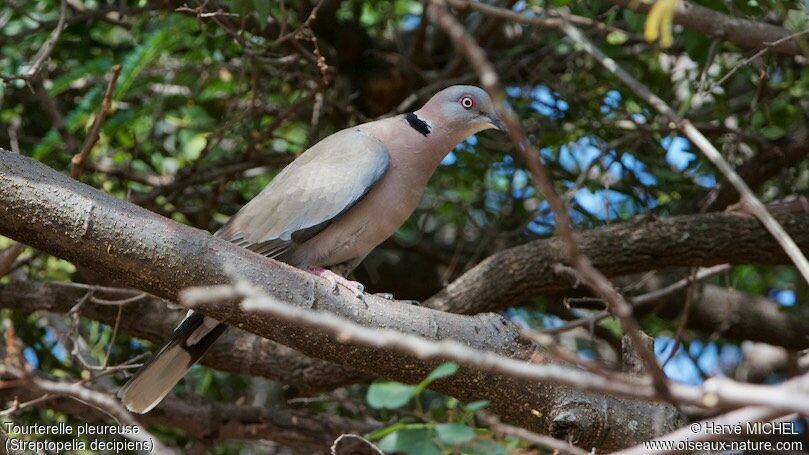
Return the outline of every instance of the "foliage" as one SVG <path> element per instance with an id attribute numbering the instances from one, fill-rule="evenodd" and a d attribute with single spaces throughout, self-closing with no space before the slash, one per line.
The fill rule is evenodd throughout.
<path id="1" fill-rule="evenodd" d="M 59 0 L 15 1 L 0 4 L 0 75 L 7 77 L 0 85 L 0 143 L 67 173 L 97 114 L 110 69 L 119 62 L 124 68 L 114 90 L 112 106 L 81 181 L 180 222 L 212 232 L 255 195 L 286 163 L 319 139 L 346 126 L 391 114 L 416 90 L 452 82 L 474 82 L 473 72 L 442 37 L 423 23 L 423 3 L 418 0 L 352 0 L 324 2 L 315 18 L 309 18 L 316 1 L 222 0 L 197 11 L 198 3 L 155 0 L 90 0 L 69 3 L 68 23 L 43 70 L 42 81 L 10 78 L 24 74 L 58 20 Z M 495 21 L 470 10 L 456 13 L 483 43 L 507 87 L 507 95 L 551 172 L 556 188 L 567 199 L 576 230 L 593 229 L 642 217 L 666 217 L 707 210 L 707 198 L 723 177 L 664 119 L 557 31 Z M 809 81 L 806 56 L 767 52 L 752 60 L 753 51 L 672 22 L 676 0 L 658 0 L 647 17 L 603 0 L 527 0 L 513 3 L 515 12 L 537 16 L 553 10 L 597 21 L 605 27 L 582 27 L 604 52 L 701 129 L 733 165 L 740 166 L 768 153 L 781 157 L 799 128 L 807 128 Z M 488 131 L 457 145 L 433 178 L 419 209 L 391 240 L 366 260 L 356 273 L 371 291 L 391 292 L 399 298 L 424 299 L 486 257 L 498 251 L 553 234 L 555 221 L 547 202 L 536 191 L 510 143 Z M 426 390 L 431 382 L 455 373 L 457 366 L 445 363 L 416 386 L 383 381 L 326 395 L 310 408 L 350 417 L 378 416 L 387 426 L 369 435 L 386 450 L 408 453 L 500 453 L 524 443 L 497 437 L 475 425 L 474 416 L 486 403 L 462 403 Z M 92 378 L 113 389 L 125 380 L 123 373 L 101 376 L 89 366 L 117 365 L 156 347 L 94 320 L 2 310 L 0 316 L 13 322 L 30 365 L 58 378 Z M 744 264 L 708 282 L 736 291 L 773 299 L 782 313 L 806 321 L 807 287 L 790 266 Z M 734 375 L 743 364 L 739 338 L 688 327 L 683 336 L 684 347 L 665 370 L 674 379 L 699 383 L 707 373 Z M 716 11 L 799 32 L 806 30 L 807 3 L 796 0 L 704 0 L 697 3 Z M 252 402 L 258 395 L 251 379 L 196 366 L 176 392 L 181 395 L 195 393 L 219 402 Z M 526 306 L 504 312 L 511 320 L 539 329 L 592 312 L 553 295 L 537 297 Z M 90 278 L 67 262 L 27 249 L 19 259 L 25 263 L 1 280 L 86 281 Z M 809 170 L 805 158 L 752 185 L 765 203 L 808 192 Z M 579 333 L 564 341 L 582 357 L 615 362 L 619 326 L 609 317 L 599 324 L 595 335 Z M 644 330 L 669 347 L 681 319 L 648 312 L 642 319 Z M 82 418 L 28 408 L 17 418 L 45 422 Z M 191 444 L 190 438 L 173 428 L 157 428 L 158 435 L 177 445 Z M 627 277 L 617 283 L 627 293 L 640 293 L 647 277 Z M 236 453 L 249 443 L 215 442 L 218 453 Z M 788 373 L 783 369 L 768 372 L 766 381 L 780 381 Z M 78 336 L 83 345 L 75 350 L 66 334 Z M 412 111 L 425 95 L 402 109 Z M 0 251 L 12 244 L 0 237 Z"/>
<path id="2" fill-rule="evenodd" d="M 439 366 L 417 385 L 413 386 L 389 381 L 376 381 L 368 388 L 367 401 L 372 408 L 393 410 L 402 409 L 412 400 L 416 406 L 412 416 L 403 416 L 395 423 L 375 431 L 367 436 L 371 441 L 379 441 L 379 448 L 387 452 L 395 452 L 410 455 L 424 455 L 461 452 L 467 454 L 505 454 L 507 447 L 514 443 L 493 439 L 491 433 L 481 428 L 476 428 L 474 419 L 475 413 L 489 405 L 485 400 L 463 405 L 453 398 L 445 398 L 438 396 L 424 397 L 423 393 L 431 382 L 454 374 L 458 368 L 457 364 L 449 362 Z M 424 410 L 422 402 L 430 402 L 430 410 Z"/>

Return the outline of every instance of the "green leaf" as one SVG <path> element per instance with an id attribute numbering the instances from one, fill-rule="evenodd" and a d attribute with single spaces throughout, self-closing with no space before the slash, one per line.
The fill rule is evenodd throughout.
<path id="1" fill-rule="evenodd" d="M 439 440 L 443 443 L 451 445 L 460 444 L 472 440 L 475 434 L 473 429 L 466 425 L 458 423 L 448 423 L 446 424 L 440 424 L 436 425 L 435 430 Z"/>
<path id="2" fill-rule="evenodd" d="M 628 40 L 628 35 L 621 31 L 611 31 L 606 37 L 607 43 L 613 45 L 620 45 L 624 43 Z"/>
<path id="3" fill-rule="evenodd" d="M 784 28 L 792 32 L 799 32 L 805 29 L 807 24 L 807 17 L 808 13 L 804 10 L 792 9 L 787 12 L 787 14 L 783 24 Z"/>
<path id="4" fill-rule="evenodd" d="M 777 126 L 769 125 L 761 128 L 760 132 L 763 137 L 768 140 L 775 140 L 780 138 L 784 136 L 787 132 L 782 128 Z"/>
<path id="5" fill-rule="evenodd" d="M 207 135 L 202 133 L 194 135 L 183 144 L 183 153 L 187 159 L 194 160 L 198 158 L 202 150 L 206 147 L 207 143 Z"/>
<path id="6" fill-rule="evenodd" d="M 53 80 L 52 85 L 48 90 L 49 96 L 57 96 L 70 88 L 71 84 L 78 79 L 92 75 L 102 74 L 107 72 L 112 65 L 112 61 L 109 57 L 105 56 L 90 60 L 77 67 L 70 70 L 64 74 Z"/>
<path id="7" fill-rule="evenodd" d="M 487 400 L 480 400 L 473 402 L 469 403 L 464 406 L 467 411 L 475 412 L 480 410 L 488 406 L 491 403 Z"/>
<path id="8" fill-rule="evenodd" d="M 253 5 L 251 0 L 233 0 L 231 8 L 233 12 L 242 16 L 248 15 L 252 10 Z"/>
<path id="9" fill-rule="evenodd" d="M 627 100 L 625 105 L 628 112 L 632 114 L 638 114 L 642 113 L 642 107 L 635 101 L 630 99 L 628 100 Z"/>
<path id="10" fill-rule="evenodd" d="M 638 31 L 642 29 L 644 25 L 646 17 L 645 15 L 632 12 L 628 9 L 623 9 L 624 20 L 632 31 Z"/>
<path id="11" fill-rule="evenodd" d="M 379 448 L 387 453 L 394 452 L 403 453 L 407 455 L 441 455 L 441 450 L 432 439 L 432 431 L 426 429 L 409 429 L 396 432 L 389 435 L 382 439 L 379 444 Z"/>
<path id="12" fill-rule="evenodd" d="M 396 382 L 374 382 L 369 388 L 367 394 L 367 401 L 370 406 L 375 409 L 397 409 L 405 405 L 412 397 L 415 393 L 416 387 Z"/>
<path id="13" fill-rule="evenodd" d="M 422 392 L 429 384 L 438 379 L 450 376 L 456 373 L 458 369 L 458 365 L 453 362 L 446 362 L 437 367 L 423 380 L 417 385 L 415 393 L 418 394 Z"/>
<path id="14" fill-rule="evenodd" d="M 457 371 L 459 367 L 457 363 L 451 362 L 446 362 L 434 369 L 428 376 L 425 380 L 431 382 L 432 382 L 438 379 L 454 375 Z"/>
<path id="15" fill-rule="evenodd" d="M 506 455 L 506 449 L 500 444 L 494 441 L 486 439 L 481 439 L 462 446 L 462 452 L 466 455 Z"/>
<path id="16" fill-rule="evenodd" d="M 269 0 L 253 0 L 253 4 L 258 15 L 259 19 L 260 28 L 263 30 L 267 23 L 268 18 L 270 14 L 270 4 Z"/>
<path id="17" fill-rule="evenodd" d="M 366 438 L 372 441 L 380 439 L 394 432 L 399 431 L 404 429 L 417 428 L 428 428 L 428 424 L 418 423 L 408 423 L 398 422 L 396 423 L 382 428 L 372 432 L 367 435 Z"/>

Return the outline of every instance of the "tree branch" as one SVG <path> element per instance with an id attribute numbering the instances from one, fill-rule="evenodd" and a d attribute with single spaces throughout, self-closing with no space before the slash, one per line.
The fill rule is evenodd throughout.
<path id="1" fill-rule="evenodd" d="M 453 360 L 466 367 L 527 380 L 552 382 L 574 386 L 578 389 L 604 392 L 623 396 L 654 399 L 660 395 L 659 389 L 651 378 L 637 380 L 631 376 L 607 373 L 601 374 L 565 368 L 549 363 L 536 364 L 473 348 L 451 339 L 437 341 L 395 330 L 366 327 L 328 312 L 316 311 L 288 304 L 239 279 L 234 285 L 192 288 L 182 290 L 180 300 L 184 305 L 207 314 L 213 312 L 229 312 L 221 306 L 230 307 L 230 313 L 236 313 L 251 326 L 258 320 L 268 317 L 305 328 L 311 332 L 326 333 L 336 342 L 348 346 L 361 345 L 424 360 Z M 809 394 L 786 394 L 774 387 L 740 383 L 722 378 L 713 378 L 702 387 L 695 387 L 669 382 L 665 384 L 667 391 L 676 402 L 710 408 L 740 407 L 749 404 L 766 406 L 801 413 L 809 411 Z M 647 350 L 651 350 L 652 338 L 642 334 Z M 631 349 L 640 360 L 640 351 L 633 341 Z M 644 369 L 649 364 L 644 360 Z"/>
<path id="2" fill-rule="evenodd" d="M 741 201 L 749 212 L 759 219 L 790 257 L 806 281 L 809 282 L 809 262 L 793 240 L 767 210 L 763 204 L 709 140 L 687 119 L 682 117 L 659 97 L 625 70 L 617 65 L 615 61 L 607 56 L 583 35 L 577 28 L 570 24 L 564 24 L 561 29 L 569 38 L 582 47 L 598 62 L 613 74 L 635 93 L 638 97 L 646 102 L 676 126 L 708 159 L 725 177 L 729 183 L 741 195 Z"/>
<path id="3" fill-rule="evenodd" d="M 364 433 L 374 429 L 376 425 L 331 415 L 310 413 L 305 411 L 265 408 L 215 403 L 195 395 L 183 397 L 169 395 L 151 413 L 140 415 L 130 415 L 142 425 L 159 425 L 180 429 L 190 437 L 201 440 L 220 440 L 235 439 L 246 440 L 267 439 L 291 447 L 302 447 L 320 449 L 327 449 L 336 438 L 343 433 L 358 432 Z M 17 382 L 15 386 L 0 388 L 0 402 L 13 402 L 22 403 L 37 400 L 34 406 L 66 413 L 82 419 L 97 420 L 109 420 L 109 415 L 96 408 L 53 392 Z M 75 383 L 48 379 L 47 385 L 58 384 L 59 391 L 84 390 L 118 404 L 117 400 L 109 393 Z"/>
<path id="4" fill-rule="evenodd" d="M 89 155 L 99 138 L 100 132 L 112 105 L 112 97 L 115 86 L 122 69 L 121 64 L 117 64 L 112 67 L 110 75 L 110 79 L 104 92 L 101 104 L 94 120 L 80 151 L 71 158 L 71 177 L 75 179 L 79 178 Z"/>
<path id="5" fill-rule="evenodd" d="M 730 213 L 697 214 L 655 220 L 628 222 L 578 234 L 580 248 L 603 273 L 611 277 L 674 267 L 703 267 L 721 264 L 790 264 L 789 258 L 759 222 L 749 216 Z M 522 304 L 530 297 L 569 289 L 575 282 L 569 275 L 557 273 L 554 266 L 565 262 L 560 239 L 553 238 L 534 241 L 494 254 L 471 269 L 429 300 L 424 305 L 441 310 L 469 314 L 499 309 Z M 809 250 L 809 214 L 776 216 L 779 221 L 795 240 L 802 250 Z"/>
<path id="6" fill-rule="evenodd" d="M 55 28 L 39 49 L 23 75 L 19 76 L 10 76 L 0 75 L 0 80 L 5 81 L 9 81 L 19 79 L 30 81 L 38 77 L 44 65 L 47 61 L 54 49 L 65 27 L 67 8 L 67 0 L 60 0 L 59 15 Z"/>
<path id="7" fill-rule="evenodd" d="M 333 363 L 311 358 L 285 346 L 232 327 L 212 347 L 201 360 L 201 364 L 223 371 L 269 378 L 291 386 L 291 395 L 316 393 L 355 383 L 369 381 L 369 376 Z M 134 291 L 122 289 L 107 290 L 94 286 L 60 283 L 43 283 L 28 281 L 18 281 L 0 285 L 0 308 L 7 308 L 28 313 L 38 311 L 66 313 L 92 289 L 96 290 L 92 298 L 85 302 L 80 309 L 82 316 L 111 325 L 116 322 L 118 306 L 96 301 L 100 298 L 112 300 L 130 297 Z M 146 294 L 142 299 L 125 304 L 118 329 L 134 336 L 158 343 L 165 341 L 185 314 L 185 310 L 173 310 L 167 307 L 167 301 Z"/>
<path id="8" fill-rule="evenodd" d="M 737 171 L 741 178 L 752 188 L 756 187 L 787 169 L 795 166 L 802 162 L 809 154 L 809 125 L 802 124 L 789 132 L 785 137 L 763 150 L 739 167 Z M 699 205 L 708 211 L 721 210 L 739 200 L 739 194 L 727 180 L 723 178 L 709 193 Z"/>
<path id="9" fill-rule="evenodd" d="M 564 200 L 557 194 L 549 172 L 541 160 L 539 150 L 531 142 L 505 96 L 505 91 L 499 80 L 499 76 L 483 50 L 472 36 L 448 10 L 444 0 L 431 0 L 427 11 L 429 16 L 450 39 L 455 47 L 467 60 L 477 73 L 483 87 L 492 98 L 496 112 L 505 124 L 507 133 L 516 147 L 532 177 L 534 185 L 540 194 L 544 195 L 552 210 L 556 221 L 555 231 L 564 241 L 564 250 L 566 258 L 584 283 L 604 299 L 610 310 L 617 318 L 622 328 L 635 342 L 658 392 L 665 400 L 670 398 L 666 385 L 666 378 L 656 361 L 653 351 L 641 344 L 641 327 L 632 315 L 632 307 L 599 270 L 593 266 L 591 261 L 586 255 L 581 253 Z"/>
<path id="10" fill-rule="evenodd" d="M 761 342 L 794 350 L 809 349 L 809 319 L 797 311 L 786 311 L 777 303 L 764 297 L 727 289 L 719 286 L 706 284 L 702 285 L 690 310 L 690 325 L 706 333 L 716 333 L 726 337 Z M 679 313 L 683 306 L 684 292 L 677 292 L 662 299 L 665 307 L 655 312 L 663 317 Z"/>
<path id="11" fill-rule="evenodd" d="M 130 425 L 141 427 L 140 423 L 131 415 L 117 399 L 108 394 L 91 389 L 77 382 L 71 383 L 34 375 L 29 372 L 21 370 L 8 364 L 0 364 L 0 376 L 6 379 L 17 379 L 14 384 L 23 384 L 39 392 L 38 397 L 47 394 L 58 396 L 65 396 L 82 402 L 108 417 L 112 417 L 119 425 Z M 126 437 L 138 441 L 149 441 L 152 446 L 152 450 L 158 453 L 174 453 L 171 449 L 163 444 L 160 440 L 141 428 L 138 433 Z"/>
<path id="12" fill-rule="evenodd" d="M 176 299 L 179 290 L 190 286 L 228 284 L 231 280 L 228 271 L 234 271 L 276 298 L 303 308 L 317 308 L 369 327 L 393 329 L 431 339 L 454 339 L 474 348 L 520 359 L 527 359 L 534 347 L 520 340 L 519 329 L 497 314 L 483 314 L 472 317 L 450 314 L 369 295 L 362 303 L 349 293 L 333 294 L 327 281 L 248 251 L 196 229 L 181 225 L 126 202 L 118 200 L 68 178 L 28 158 L 0 150 L 0 206 L 8 209 L 0 212 L 0 234 L 23 240 L 29 245 L 68 260 L 95 273 L 168 299 Z M 644 440 L 671 429 L 677 422 L 677 412 L 668 406 L 641 400 L 620 399 L 548 383 L 526 382 L 505 375 L 465 369 L 452 377 L 435 383 L 435 389 L 463 400 L 489 399 L 492 410 L 508 422 L 563 439 L 575 432 L 582 446 L 609 449 Z M 206 314 L 268 337 L 311 356 L 325 359 L 371 374 L 411 383 L 418 382 L 439 364 L 356 343 L 338 344 L 327 333 L 311 331 L 277 318 L 249 318 L 231 305 L 218 305 Z"/>
<path id="13" fill-rule="evenodd" d="M 709 8 L 698 5 L 686 0 L 680 0 L 674 16 L 674 22 L 699 31 L 709 36 L 719 39 L 729 41 L 741 47 L 749 49 L 759 49 L 771 47 L 772 51 L 785 54 L 800 55 L 807 44 L 799 41 L 799 37 L 788 38 L 792 33 L 785 28 L 765 23 L 727 15 Z M 610 0 L 612 3 L 639 13 L 647 14 L 652 4 L 637 0 Z"/>

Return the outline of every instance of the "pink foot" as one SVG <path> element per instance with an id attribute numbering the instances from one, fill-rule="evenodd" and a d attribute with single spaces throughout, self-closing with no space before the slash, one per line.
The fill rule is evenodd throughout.
<path id="1" fill-rule="evenodd" d="M 336 294 L 338 293 L 338 284 L 349 289 L 357 298 L 364 302 L 364 287 L 361 283 L 347 279 L 327 269 L 315 266 L 307 266 L 304 270 L 316 276 L 325 278 L 329 281 L 332 287 L 332 291 Z"/>

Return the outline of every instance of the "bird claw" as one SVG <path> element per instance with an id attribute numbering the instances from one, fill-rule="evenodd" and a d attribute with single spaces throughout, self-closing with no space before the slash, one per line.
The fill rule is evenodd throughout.
<path id="1" fill-rule="evenodd" d="M 386 300 L 394 300 L 394 297 L 392 293 L 376 293 L 372 295 L 385 299 Z"/>
<path id="2" fill-rule="evenodd" d="M 331 286 L 331 292 L 335 294 L 339 294 L 339 285 L 349 289 L 361 302 L 365 303 L 364 292 L 364 287 L 361 283 L 347 279 L 329 270 L 318 267 L 308 266 L 306 271 L 320 277 L 322 277 L 328 280 Z"/>

